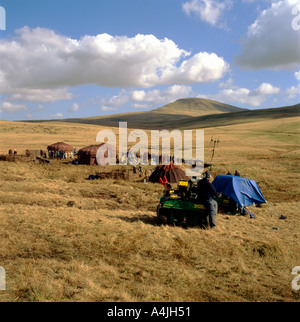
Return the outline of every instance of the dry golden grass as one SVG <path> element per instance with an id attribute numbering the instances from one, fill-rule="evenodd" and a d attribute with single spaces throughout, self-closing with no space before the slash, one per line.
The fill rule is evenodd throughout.
<path id="1" fill-rule="evenodd" d="M 161 226 L 156 226 L 155 209 L 163 188 L 156 184 L 145 184 L 137 178 L 131 181 L 113 180 L 86 180 L 89 175 L 99 171 L 98 167 L 68 165 L 58 162 L 46 165 L 0 162 L 0 265 L 6 269 L 7 291 L 0 291 L 0 301 L 148 301 L 285 301 L 296 302 L 300 300 L 300 292 L 292 291 L 291 282 L 295 276 L 291 274 L 293 267 L 300 266 L 299 165 L 299 119 L 289 119 L 210 129 L 206 130 L 206 161 L 210 161 L 209 142 L 211 135 L 220 136 L 220 145 L 216 151 L 213 174 L 221 174 L 238 169 L 243 176 L 257 180 L 272 209 L 267 206 L 250 208 L 256 218 L 218 214 L 218 227 L 214 230 Z M 47 144 L 62 140 L 81 147 L 93 143 L 101 127 L 84 125 L 36 124 L 1 122 L 1 150 L 4 154 L 10 147 L 22 150 L 44 148 Z M 280 221 L 275 212 L 288 218 Z"/>

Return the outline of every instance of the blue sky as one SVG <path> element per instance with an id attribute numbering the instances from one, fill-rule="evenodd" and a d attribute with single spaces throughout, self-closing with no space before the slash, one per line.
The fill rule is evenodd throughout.
<path id="1" fill-rule="evenodd" d="M 45 119 L 93 116 L 151 110 L 181 98 L 190 97 L 208 98 L 241 107 L 253 109 L 291 105 L 299 103 L 300 85 L 300 0 L 145 0 L 112 0 L 108 1 L 84 0 L 53 0 L 49 1 L 33 0 L 0 0 L 0 4 L 6 11 L 6 30 L 0 30 L 0 118 L 6 120 Z"/>

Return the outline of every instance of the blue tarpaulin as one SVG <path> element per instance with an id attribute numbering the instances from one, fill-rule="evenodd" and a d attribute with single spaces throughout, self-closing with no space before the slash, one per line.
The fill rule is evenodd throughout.
<path id="1" fill-rule="evenodd" d="M 240 208 L 250 206 L 256 204 L 267 203 L 261 191 L 256 182 L 256 181 L 237 176 L 227 175 L 219 175 L 214 179 L 213 184 L 216 190 L 221 193 L 225 196 L 229 197 L 235 201 L 238 204 Z"/>

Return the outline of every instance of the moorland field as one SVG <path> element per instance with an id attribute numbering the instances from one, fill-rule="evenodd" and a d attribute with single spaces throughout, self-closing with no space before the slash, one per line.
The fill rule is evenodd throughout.
<path id="1" fill-rule="evenodd" d="M 295 276 L 291 274 L 293 268 L 300 265 L 300 188 L 299 184 L 300 134 L 300 116 L 282 118 L 264 119 L 249 123 L 221 125 L 205 128 L 205 161 L 209 163 L 211 155 L 210 140 L 212 136 L 220 138 L 220 144 L 216 150 L 212 172 L 213 176 L 237 170 L 244 176 L 257 181 L 268 203 L 260 207 L 248 207 L 256 218 L 218 213 L 217 228 L 213 230 L 156 225 L 156 208 L 163 189 L 160 184 L 145 183 L 138 176 L 128 180 L 105 179 L 92 181 L 86 179 L 92 174 L 102 170 L 100 166 L 73 165 L 56 160 L 48 164 L 13 162 L 0 162 L 0 265 L 6 269 L 6 291 L 0 291 L 0 301 L 124 301 L 133 302 L 172 301 L 185 302 L 220 301 L 273 301 L 300 302 L 300 291 L 293 290 L 291 284 Z M 27 149 L 44 149 L 51 143 L 63 141 L 79 148 L 95 143 L 97 132 L 105 127 L 100 125 L 56 122 L 33 123 L 0 121 L 0 154 L 6 154 L 9 148 L 16 149 L 20 155 Z M 281 215 L 286 216 L 284 220 L 278 219 Z"/>

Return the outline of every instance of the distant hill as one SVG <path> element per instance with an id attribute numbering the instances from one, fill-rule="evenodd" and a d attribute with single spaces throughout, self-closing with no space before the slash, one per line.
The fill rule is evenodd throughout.
<path id="1" fill-rule="evenodd" d="M 197 98 L 187 98 L 185 99 L 180 99 L 174 102 L 168 104 L 160 108 L 159 108 L 152 111 L 156 113 L 169 114 L 181 114 L 183 113 L 190 116 L 198 116 L 214 114 L 226 113 L 233 112 L 237 112 L 245 110 L 245 109 L 230 105 L 218 102 L 213 100 Z"/>
<path id="2" fill-rule="evenodd" d="M 249 110 L 211 100 L 196 98 L 187 98 L 181 99 L 151 111 L 128 113 L 109 115 L 105 116 L 82 118 L 73 118 L 61 120 L 52 120 L 50 121 L 98 125 L 112 127 L 118 127 L 120 122 L 128 122 L 128 128 L 147 129 L 164 129 L 204 128 L 247 123 L 254 122 L 276 118 L 282 118 L 300 116 L 300 104 L 285 107 Z M 29 122 L 50 122 L 48 121 L 26 121 Z"/>
<path id="3" fill-rule="evenodd" d="M 284 107 L 263 109 L 249 110 L 237 112 L 217 114 L 213 115 L 208 115 L 177 121 L 172 122 L 170 129 L 191 129 L 200 128 L 198 129 L 206 128 L 224 126 L 256 122 L 282 118 L 287 118 L 300 116 L 300 104 L 296 104 L 298 105 Z"/>
<path id="4" fill-rule="evenodd" d="M 82 118 L 64 119 L 63 122 L 81 123 L 107 126 L 112 127 L 117 127 L 121 121 L 128 122 L 128 127 L 133 128 L 150 129 L 159 129 L 169 127 L 174 122 L 182 120 L 191 120 L 195 117 L 233 112 L 238 112 L 247 110 L 241 108 L 211 100 L 198 98 L 187 98 L 185 99 L 181 99 L 151 111 L 127 113 L 105 116 Z"/>

